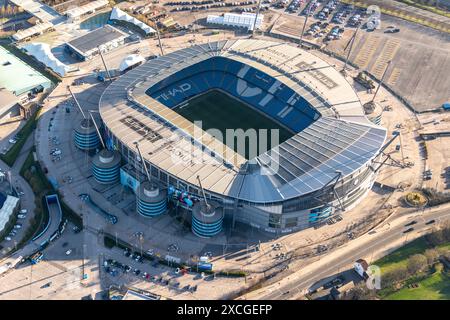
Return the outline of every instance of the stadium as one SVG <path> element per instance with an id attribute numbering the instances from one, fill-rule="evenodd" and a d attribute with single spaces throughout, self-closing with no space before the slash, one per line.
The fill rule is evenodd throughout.
<path id="1" fill-rule="evenodd" d="M 151 178 L 153 190 L 164 190 L 165 197 L 184 200 L 185 209 L 192 212 L 192 219 L 202 216 L 202 210 L 191 208 L 203 195 L 221 211 L 215 215 L 234 224 L 240 222 L 267 232 L 278 233 L 291 232 L 318 225 L 333 215 L 341 213 L 355 206 L 367 194 L 376 177 L 372 165 L 379 158 L 386 138 L 386 130 L 366 119 L 361 102 L 350 84 L 333 66 L 309 52 L 288 44 L 262 40 L 246 39 L 214 42 L 184 48 L 149 61 L 123 75 L 108 86 L 101 96 L 99 106 L 108 148 L 119 152 L 125 165 L 121 169 L 121 183 L 130 186 L 139 196 L 138 185 L 144 182 L 146 170 Z M 229 128 L 243 130 L 276 131 L 278 136 L 271 136 L 269 148 L 258 147 L 256 152 L 246 147 L 244 151 L 218 138 Z M 222 230 L 212 213 L 203 212 L 205 219 L 199 218 L 192 222 L 194 233 L 201 236 L 213 236 Z M 209 233 L 208 223 L 214 226 Z M 139 144 L 140 156 L 135 144 Z M 143 159 L 148 170 L 142 166 Z"/>

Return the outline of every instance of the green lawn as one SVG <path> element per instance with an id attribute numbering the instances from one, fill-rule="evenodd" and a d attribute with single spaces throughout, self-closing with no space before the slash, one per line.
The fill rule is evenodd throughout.
<path id="1" fill-rule="evenodd" d="M 17 134 L 20 137 L 14 145 L 10 148 L 6 154 L 1 156 L 2 160 L 11 167 L 13 166 L 15 162 L 21 151 L 24 144 L 35 128 L 39 117 L 40 111 L 39 107 L 34 113 L 27 121 L 25 125 L 21 128 Z"/>
<path id="2" fill-rule="evenodd" d="M 396 292 L 389 295 L 384 298 L 386 300 L 450 300 L 450 276 L 441 271 L 437 271 L 426 278 L 416 283 L 420 286 L 417 288 L 403 288 Z"/>
<path id="3" fill-rule="evenodd" d="M 421 237 L 396 250 L 388 255 L 374 262 L 374 264 L 380 267 L 382 273 L 391 271 L 399 267 L 406 267 L 407 263 L 408 257 L 415 254 L 422 253 L 429 248 L 424 238 Z"/>
<path id="4" fill-rule="evenodd" d="M 241 129 L 245 131 L 251 129 L 279 129 L 279 143 L 283 142 L 294 135 L 272 119 L 255 110 L 251 107 L 240 101 L 218 90 L 211 90 L 192 99 L 173 110 L 178 113 L 191 122 L 202 120 L 202 130 L 214 129 L 218 129 L 222 134 L 225 140 L 227 129 Z M 236 150 L 237 144 L 236 141 L 234 150 L 239 152 L 248 159 L 248 147 L 245 151 L 245 156 L 241 150 Z M 273 144 L 270 143 L 268 150 L 277 145 Z M 270 139 L 270 131 L 268 130 L 268 135 Z M 248 145 L 248 141 L 246 141 L 246 148 Z M 228 141 L 224 141 L 229 145 Z"/>

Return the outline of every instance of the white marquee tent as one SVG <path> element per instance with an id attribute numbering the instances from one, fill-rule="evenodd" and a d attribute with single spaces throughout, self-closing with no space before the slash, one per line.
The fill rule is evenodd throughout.
<path id="1" fill-rule="evenodd" d="M 61 76 L 65 76 L 67 72 L 71 72 L 72 68 L 64 64 L 55 57 L 52 52 L 48 44 L 42 43 L 31 43 L 22 47 L 27 51 L 27 53 L 33 56 L 37 60 L 45 64 L 49 68 Z"/>
<path id="2" fill-rule="evenodd" d="M 120 63 L 119 70 L 120 71 L 122 72 L 127 69 L 138 65 L 144 62 L 145 62 L 145 58 L 144 58 L 141 56 L 136 54 L 132 54 L 128 56 Z"/>
<path id="3" fill-rule="evenodd" d="M 110 17 L 111 20 L 119 20 L 128 22 L 133 24 L 142 29 L 147 35 L 156 33 L 156 31 L 152 28 L 146 24 L 135 18 L 131 16 L 127 13 L 116 7 L 115 6 L 112 10 Z"/>
<path id="4" fill-rule="evenodd" d="M 256 29 L 260 28 L 263 22 L 264 16 L 260 13 L 257 18 L 256 18 L 256 14 L 252 13 L 244 13 L 240 14 L 230 13 L 226 13 L 222 16 L 210 15 L 207 16 L 207 23 L 212 24 L 217 24 L 226 26 L 247 28 L 249 30 L 253 30 L 254 24 Z M 256 19 L 256 25 L 255 24 L 255 17 Z"/>

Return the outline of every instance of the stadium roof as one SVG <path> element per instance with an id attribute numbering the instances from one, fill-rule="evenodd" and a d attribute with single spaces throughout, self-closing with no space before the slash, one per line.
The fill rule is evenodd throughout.
<path id="1" fill-rule="evenodd" d="M 285 43 L 246 39 L 222 41 L 189 47 L 152 60 L 130 71 L 111 84 L 105 91 L 100 100 L 100 113 L 108 128 L 131 150 L 135 149 L 133 142 L 138 141 L 143 155 L 148 161 L 170 174 L 197 187 L 197 174 L 201 177 L 203 187 L 208 191 L 258 203 L 267 203 L 285 200 L 314 192 L 328 185 L 339 172 L 345 177 L 361 169 L 377 155 L 386 138 L 386 130 L 371 123 L 364 115 L 362 105 L 352 87 L 338 71 L 324 61 L 308 52 Z M 244 173 L 241 166 L 247 163 L 245 159 L 203 131 L 201 144 L 219 155 L 214 157 L 201 152 L 192 152 L 201 148 L 192 145 L 190 137 L 197 136 L 193 130 L 200 130 L 178 114 L 145 93 L 148 88 L 178 71 L 214 56 L 220 56 L 247 64 L 270 75 L 296 92 L 308 101 L 310 105 L 320 112 L 321 117 L 313 122 L 309 126 L 278 146 L 278 150 L 262 154 L 256 158 L 257 164 L 248 166 Z M 278 164 L 278 170 L 265 167 L 268 162 Z M 174 134 L 169 125 L 182 129 L 181 133 Z M 268 170 L 272 175 L 260 174 L 263 169 Z"/>

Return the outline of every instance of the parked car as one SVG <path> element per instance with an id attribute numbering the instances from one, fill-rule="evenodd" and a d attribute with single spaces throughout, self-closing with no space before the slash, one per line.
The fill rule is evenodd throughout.
<path id="1" fill-rule="evenodd" d="M 19 229 L 23 226 L 20 224 L 16 224 L 15 226 L 14 224 L 14 229 Z"/>
<path id="2" fill-rule="evenodd" d="M 411 227 L 411 228 L 406 229 L 403 233 L 408 233 L 414 230 L 415 229 Z"/>
<path id="3" fill-rule="evenodd" d="M 404 225 L 406 226 L 411 226 L 417 223 L 417 222 L 418 221 L 414 220 L 406 224 Z"/>

